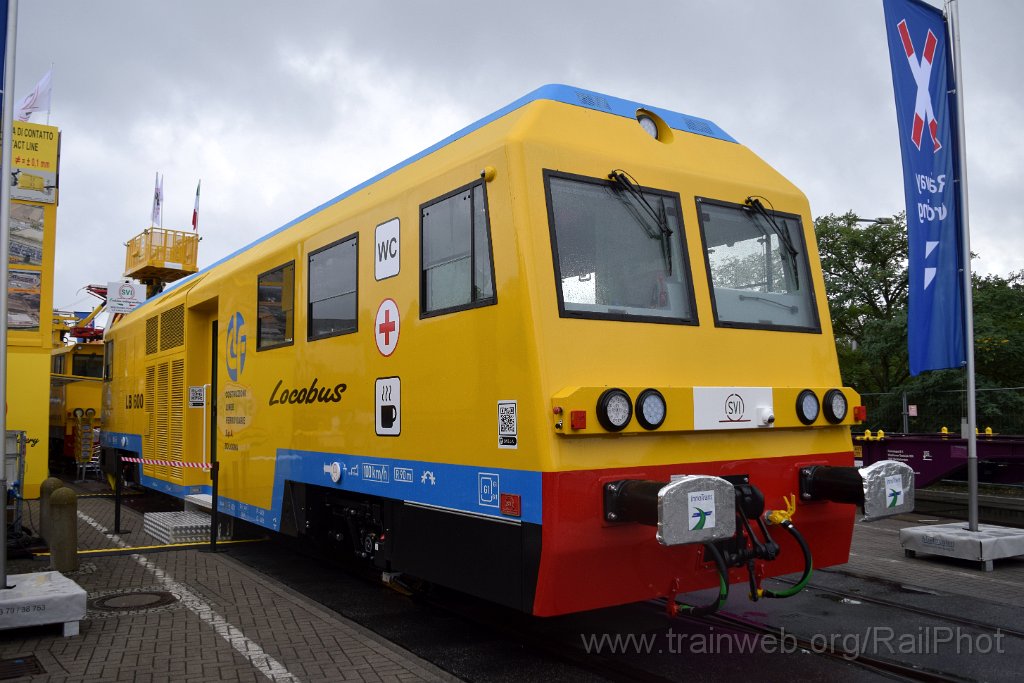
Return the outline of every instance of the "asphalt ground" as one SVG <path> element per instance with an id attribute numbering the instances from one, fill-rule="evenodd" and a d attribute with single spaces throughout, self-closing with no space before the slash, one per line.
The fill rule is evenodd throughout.
<path id="1" fill-rule="evenodd" d="M 948 521 L 918 514 L 857 525 L 849 564 L 816 571 L 807 589 L 790 599 L 749 602 L 744 586 L 734 586 L 722 618 L 694 619 L 667 617 L 663 604 L 640 603 L 549 619 L 533 619 L 451 591 L 436 589 L 407 598 L 310 556 L 298 563 L 288 560 L 294 551 L 269 552 L 271 545 L 238 546 L 230 551 L 235 557 L 465 680 L 507 682 L 526 680 L 586 681 L 590 680 L 715 681 L 754 678 L 769 681 L 835 680 L 840 681 L 917 680 L 1016 681 L 1024 665 L 1024 557 L 997 561 L 993 573 L 982 572 L 979 564 L 943 558 L 905 558 L 898 541 L 899 528 Z M 778 580 L 776 590 L 789 585 Z"/>

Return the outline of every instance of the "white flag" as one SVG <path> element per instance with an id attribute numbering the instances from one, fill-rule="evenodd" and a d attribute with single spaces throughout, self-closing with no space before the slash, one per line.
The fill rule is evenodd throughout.
<path id="1" fill-rule="evenodd" d="M 17 104 L 15 108 L 17 112 L 16 116 L 19 121 L 28 121 L 31 115 L 34 113 L 43 111 L 50 112 L 50 107 L 52 88 L 51 83 L 52 69 L 47 71 L 40 81 L 36 84 L 35 88 Z"/>
<path id="2" fill-rule="evenodd" d="M 158 171 L 155 178 L 155 183 L 151 221 L 152 227 L 162 226 L 163 181 Z"/>

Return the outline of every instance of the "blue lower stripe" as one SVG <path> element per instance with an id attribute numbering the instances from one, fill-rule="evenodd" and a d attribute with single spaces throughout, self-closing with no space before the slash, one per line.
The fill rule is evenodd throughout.
<path id="1" fill-rule="evenodd" d="M 226 514 L 275 530 L 280 530 L 284 485 L 286 480 L 446 508 L 483 516 L 541 524 L 542 520 L 542 477 L 540 472 L 500 468 L 484 468 L 463 465 L 284 449 L 277 450 L 271 509 L 267 509 L 222 496 L 218 497 L 218 509 Z M 181 498 L 192 494 L 213 492 L 210 485 L 184 486 L 143 475 L 139 464 L 140 482 L 147 487 Z M 104 431 L 100 439 L 104 446 L 141 453 L 141 436 Z M 511 517 L 501 513 L 499 496 L 503 493 L 520 495 L 521 517 Z M 222 466 L 221 477 L 234 475 L 232 465 Z M 332 469 L 341 474 L 336 484 L 332 478 Z"/>

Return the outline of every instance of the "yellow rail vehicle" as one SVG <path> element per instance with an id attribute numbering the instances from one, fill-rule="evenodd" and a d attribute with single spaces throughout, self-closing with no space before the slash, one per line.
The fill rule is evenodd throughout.
<path id="1" fill-rule="evenodd" d="M 807 201 L 794 186 L 710 121 L 565 86 L 545 86 L 171 287 L 107 331 L 106 448 L 176 462 L 218 458 L 220 511 L 361 556 L 387 572 L 404 572 L 544 616 L 656 597 L 785 573 L 847 560 L 856 501 L 872 509 L 885 500 L 879 479 L 853 469 L 849 428 L 858 399 L 840 380 Z M 141 483 L 177 496 L 210 490 L 205 473 L 173 465 L 141 467 Z M 207 386 L 211 400 L 205 409 L 189 407 L 187 389 Z M 901 489 L 895 512 L 905 509 L 906 472 L 887 472 L 887 483 Z M 764 507 L 787 510 L 768 517 L 792 534 L 769 534 Z M 797 494 L 798 534 L 782 498 Z"/>
<path id="2" fill-rule="evenodd" d="M 80 453 L 81 440 L 78 432 L 84 427 L 90 429 L 97 426 L 102 404 L 103 343 L 96 342 L 79 342 L 55 348 L 51 354 L 50 407 L 49 416 L 51 454 L 58 457 L 87 459 L 89 454 Z"/>

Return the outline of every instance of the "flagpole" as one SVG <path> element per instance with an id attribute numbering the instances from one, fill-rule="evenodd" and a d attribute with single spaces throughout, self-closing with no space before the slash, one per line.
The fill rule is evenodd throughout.
<path id="1" fill-rule="evenodd" d="M 964 111 L 958 9 L 957 0 L 946 0 L 946 13 L 949 27 L 953 58 L 957 123 L 957 142 L 960 165 L 959 189 L 963 270 L 963 295 L 967 384 L 968 498 L 968 515 L 969 531 L 978 532 L 978 471 L 976 425 L 976 388 L 974 342 L 974 327 L 968 197 Z"/>
<path id="2" fill-rule="evenodd" d="M 18 0 L 8 0 L 7 30 L 4 61 L 3 86 L 3 136 L 0 163 L 0 396 L 3 400 L 4 408 L 0 415 L 0 436 L 3 440 L 3 445 L 0 498 L 6 510 L 7 490 L 6 472 L 7 468 L 7 418 L 8 279 L 11 185 L 9 181 L 12 156 L 12 132 L 13 128 L 15 56 Z M 6 563 L 7 529 L 6 514 L 0 521 L 0 590 L 8 589 Z"/>
<path id="3" fill-rule="evenodd" d="M 52 94 L 53 74 L 54 62 L 51 62 L 50 71 L 50 97 L 48 100 L 48 105 L 47 114 L 46 125 L 50 125 L 50 119 L 52 104 Z"/>

